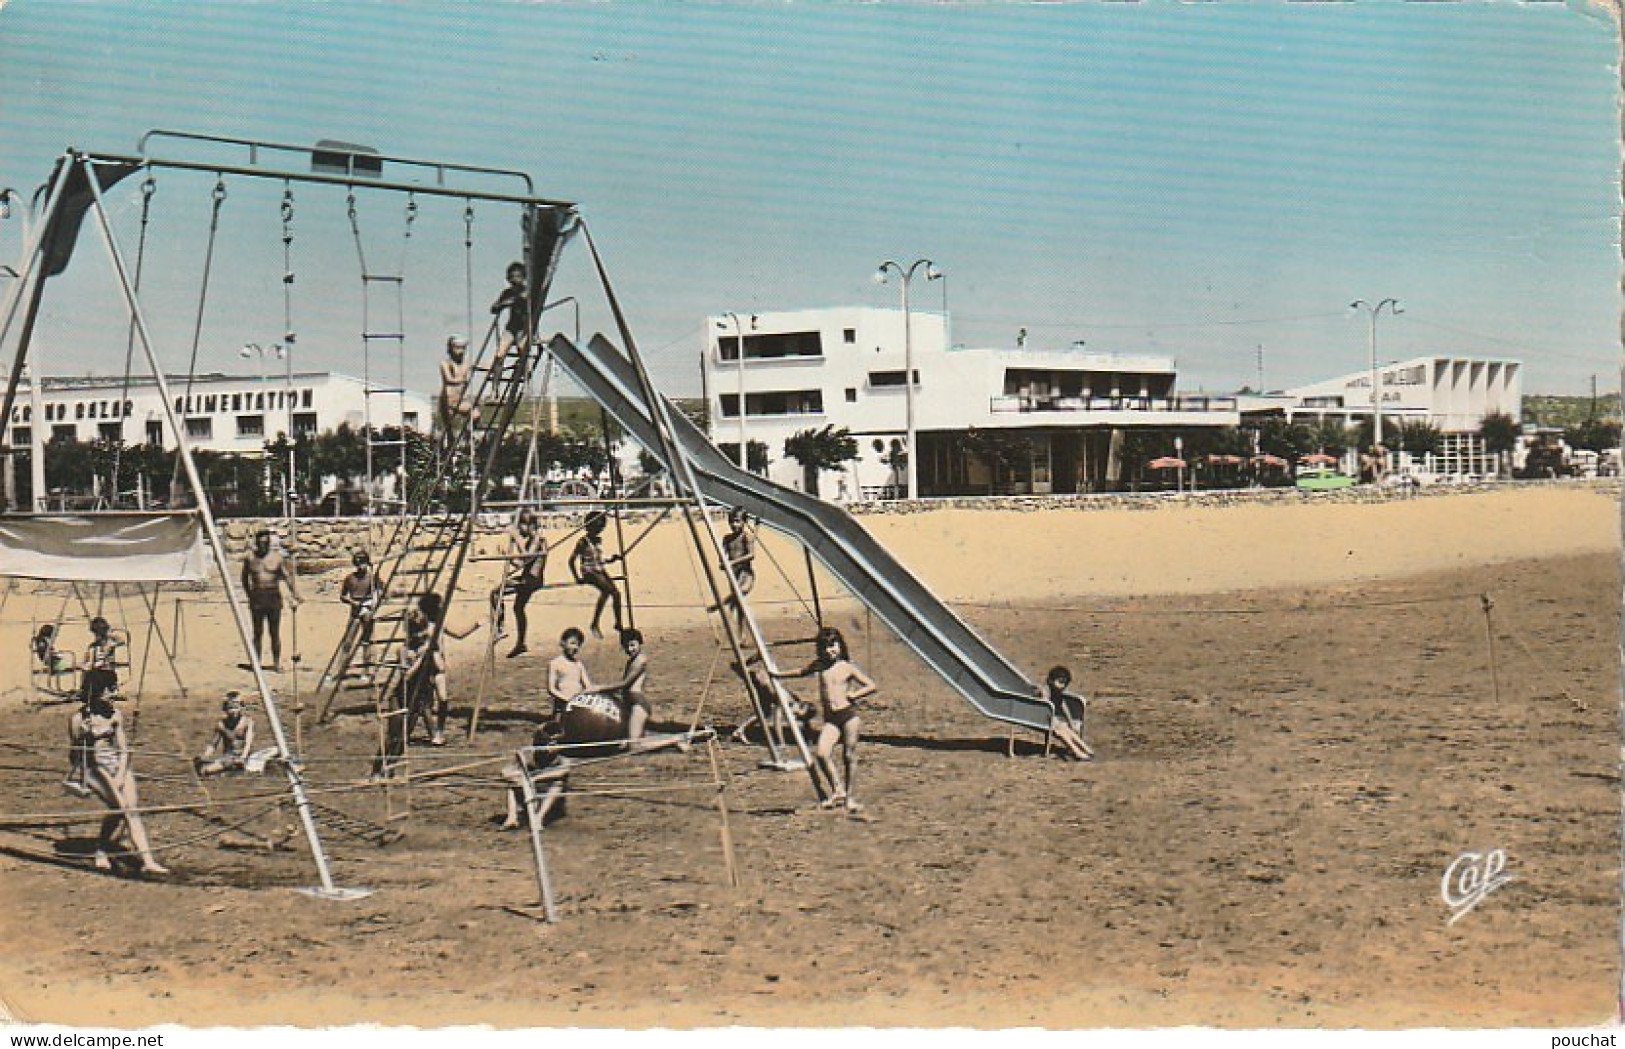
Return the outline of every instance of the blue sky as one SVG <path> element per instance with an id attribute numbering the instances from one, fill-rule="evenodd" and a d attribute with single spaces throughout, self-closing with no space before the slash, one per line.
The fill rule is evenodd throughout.
<path id="1" fill-rule="evenodd" d="M 1271 388 L 1364 367 L 1367 327 L 1345 304 L 1397 296 L 1406 313 L 1380 323 L 1383 358 L 1437 352 L 1521 356 L 1530 393 L 1618 387 L 1619 149 L 1617 30 L 1600 12 L 1561 4 L 1128 5 L 430 4 L 209 4 L 14 0 L 0 12 L 0 185 L 32 191 L 65 146 L 124 153 L 152 126 L 302 144 L 330 138 L 366 143 L 390 154 L 528 170 L 541 194 L 579 202 L 658 380 L 676 393 L 695 393 L 704 316 L 725 310 L 896 304 L 896 288 L 869 279 L 880 260 L 930 257 L 946 274 L 956 342 L 1008 346 L 1023 326 L 1031 344 L 1175 356 L 1185 388 L 1230 389 L 1256 381 L 1260 346 Z M 409 383 L 428 388 L 444 337 L 492 299 L 519 241 L 512 214 L 479 208 L 473 292 L 465 286 L 461 203 L 423 201 L 407 255 Z M 230 182 L 199 348 L 200 368 L 239 369 L 243 342 L 277 342 L 283 327 L 278 183 Z M 341 194 L 296 187 L 295 304 L 301 367 L 360 371 L 359 269 Z M 184 367 L 194 329 L 211 178 L 161 172 L 143 288 L 166 365 Z M 82 254 L 48 293 L 40 350 L 50 372 L 120 371 L 125 329 L 99 248 Z M 404 225 L 401 201 L 361 193 L 359 207 L 370 259 L 398 259 Z M 554 292 L 581 295 L 588 331 L 608 326 L 578 243 Z M 132 181 L 115 192 L 118 236 L 133 257 L 140 197 Z M 0 224 L 0 260 L 15 261 L 23 233 L 18 217 Z M 940 285 L 928 285 L 915 302 L 940 308 Z"/>

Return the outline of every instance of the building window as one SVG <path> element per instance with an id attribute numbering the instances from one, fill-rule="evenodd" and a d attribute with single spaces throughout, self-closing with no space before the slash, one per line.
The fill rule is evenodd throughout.
<path id="1" fill-rule="evenodd" d="M 773 391 L 758 393 L 746 393 L 746 416 L 772 416 L 817 414 L 822 413 L 822 390 L 804 390 L 800 391 Z M 720 399 L 723 418 L 738 418 L 738 394 L 723 394 Z"/>
<path id="2" fill-rule="evenodd" d="M 237 434 L 238 438 L 247 437 L 263 437 L 265 433 L 264 415 L 239 415 L 236 420 Z"/>
<path id="3" fill-rule="evenodd" d="M 133 413 L 133 402 L 128 400 L 123 402 L 123 417 L 127 418 Z"/>
<path id="4" fill-rule="evenodd" d="M 307 388 L 301 391 L 300 398 L 300 406 L 307 409 L 312 406 L 312 390 Z"/>
<path id="5" fill-rule="evenodd" d="M 217 411 L 217 399 L 216 395 L 205 395 L 203 411 L 206 414 L 211 414 Z"/>
<path id="6" fill-rule="evenodd" d="M 146 443 L 153 446 L 160 447 L 164 444 L 164 424 L 162 420 L 149 420 L 146 424 Z"/>
<path id="7" fill-rule="evenodd" d="M 869 372 L 867 378 L 868 385 L 872 388 L 897 387 L 904 386 L 904 371 L 900 369 L 893 371 Z M 920 383 L 919 371 L 915 369 L 913 373 L 913 385 L 918 387 Z"/>
<path id="8" fill-rule="evenodd" d="M 52 425 L 51 441 L 56 441 L 60 440 L 77 441 L 77 426 L 73 423 L 64 423 Z"/>
<path id="9" fill-rule="evenodd" d="M 857 392 L 856 388 L 845 388 L 845 399 L 847 403 L 856 403 L 857 399 Z"/>
<path id="10" fill-rule="evenodd" d="M 856 340 L 856 328 L 845 328 L 843 331 L 843 339 L 844 343 L 850 345 L 855 344 Z"/>
<path id="11" fill-rule="evenodd" d="M 756 360 L 794 358 L 817 358 L 823 356 L 821 338 L 819 331 L 764 334 L 747 334 L 744 339 L 745 360 Z M 739 357 L 738 337 L 719 337 L 718 346 L 719 358 L 723 361 L 737 361 Z"/>
<path id="12" fill-rule="evenodd" d="M 292 417 L 292 424 L 294 436 L 314 436 L 317 432 L 317 415 L 313 413 L 295 413 Z"/>
<path id="13" fill-rule="evenodd" d="M 23 406 L 21 413 L 21 417 L 24 422 L 31 422 L 31 406 Z"/>
<path id="14" fill-rule="evenodd" d="M 83 419 L 85 415 L 86 405 L 82 402 L 75 402 L 75 420 Z"/>
<path id="15" fill-rule="evenodd" d="M 19 426 L 13 428 L 13 446 L 22 446 L 30 444 L 32 439 L 31 428 L 26 426 Z"/>
<path id="16" fill-rule="evenodd" d="M 242 411 L 242 393 L 233 393 L 231 397 L 232 406 L 231 411 L 238 412 Z"/>
<path id="17" fill-rule="evenodd" d="M 185 422 L 187 438 L 197 440 L 207 440 L 212 439 L 212 419 L 208 417 L 188 417 Z"/>
<path id="18" fill-rule="evenodd" d="M 103 422 L 98 425 L 98 436 L 103 440 L 107 441 L 122 442 L 123 438 L 123 423 L 116 422 Z"/>

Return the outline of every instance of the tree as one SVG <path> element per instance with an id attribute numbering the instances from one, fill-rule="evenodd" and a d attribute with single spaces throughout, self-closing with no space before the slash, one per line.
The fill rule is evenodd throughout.
<path id="1" fill-rule="evenodd" d="M 1262 420 L 1256 430 L 1258 451 L 1294 462 L 1303 455 L 1316 450 L 1316 435 L 1304 424 L 1292 423 L 1283 417 L 1270 417 Z"/>
<path id="2" fill-rule="evenodd" d="M 1022 433 L 1003 430 L 977 430 L 973 428 L 963 435 L 960 440 L 962 450 L 982 461 L 990 470 L 989 494 L 993 494 L 994 488 L 1002 475 L 1011 471 L 1015 466 L 1030 461 L 1032 453 L 1032 440 Z"/>
<path id="3" fill-rule="evenodd" d="M 1507 464 L 1507 456 L 1516 448 L 1521 432 L 1520 426 L 1510 415 L 1500 412 L 1487 414 L 1481 421 L 1479 433 L 1486 451 L 1496 456 L 1498 476 L 1504 476 L 1508 473 Z"/>
<path id="4" fill-rule="evenodd" d="M 818 492 L 818 476 L 821 471 L 839 469 L 847 462 L 857 459 L 859 455 L 857 443 L 847 428 L 836 429 L 832 424 L 827 424 L 821 429 L 810 429 L 799 431 L 785 440 L 783 450 L 785 456 L 795 460 L 802 466 L 806 492 L 816 496 Z"/>
<path id="5" fill-rule="evenodd" d="M 1563 436 L 1565 442 L 1571 447 L 1599 452 L 1621 446 L 1621 425 L 1619 421 L 1599 418 L 1592 418 L 1574 426 L 1565 428 Z"/>
<path id="6" fill-rule="evenodd" d="M 1207 455 L 1226 455 L 1247 456 L 1252 453 L 1251 435 L 1234 426 L 1212 429 L 1196 429 L 1183 434 L 1184 454 L 1191 462 Z"/>
<path id="7" fill-rule="evenodd" d="M 1342 422 L 1331 420 L 1321 420 L 1318 424 L 1310 429 L 1315 447 L 1323 453 L 1340 457 L 1349 446 L 1350 431 Z"/>
<path id="8" fill-rule="evenodd" d="M 748 439 L 746 448 L 747 468 L 753 473 L 760 475 L 766 475 L 770 464 L 769 451 L 768 445 L 764 442 Z"/>
<path id="9" fill-rule="evenodd" d="M 746 464 L 749 472 L 759 475 L 765 475 L 770 464 L 769 447 L 763 442 L 752 439 L 747 441 L 746 450 Z M 738 463 L 738 442 L 725 442 L 717 444 L 717 448 L 730 463 Z"/>
<path id="10" fill-rule="evenodd" d="M 1438 428 L 1423 420 L 1401 422 L 1397 428 L 1395 444 L 1404 451 L 1417 458 L 1438 454 L 1442 446 L 1442 433 Z"/>

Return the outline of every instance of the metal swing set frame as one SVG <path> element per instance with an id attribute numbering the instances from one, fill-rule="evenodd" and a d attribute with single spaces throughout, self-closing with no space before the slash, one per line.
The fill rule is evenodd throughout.
<path id="1" fill-rule="evenodd" d="M 359 185 L 414 194 L 516 204 L 529 209 L 569 205 L 534 196 L 529 176 L 519 172 L 384 156 L 363 148 L 328 142 L 308 147 L 154 129 L 142 137 L 136 155 L 95 153 L 69 148 L 59 157 L 50 178 L 37 192 L 19 266 L 9 271 L 13 279 L 0 310 L 0 345 L 4 344 L 21 312 L 22 318 L 0 415 L 7 423 L 31 358 L 38 357 L 32 343 L 47 280 L 66 269 L 87 213 L 93 216 L 126 309 L 133 334 L 160 395 L 164 419 L 177 438 L 177 457 L 196 507 L 184 514 L 194 518 L 204 537 L 211 560 L 224 581 L 232 577 L 224 543 L 149 330 L 145 313 L 108 213 L 104 192 L 131 175 L 163 169 L 210 173 L 218 180 L 227 176 L 354 187 Z M 299 756 L 289 745 L 277 699 L 254 647 L 244 603 L 228 582 L 225 588 L 227 603 L 271 729 L 321 884 L 311 894 L 334 899 L 355 898 L 364 891 L 335 886 L 307 794 Z M 160 154 L 159 142 L 187 149 L 228 147 L 246 156 L 231 162 Z M 385 164 L 425 177 L 414 182 L 383 178 Z M 289 157 L 306 158 L 309 170 L 274 161 Z M 37 441 L 33 458 L 37 477 L 43 466 Z M 28 514 L 8 513 L 8 518 L 50 517 L 37 511 Z M 481 187 L 481 181 L 503 183 L 501 190 Z M 36 508 L 44 494 L 35 484 Z M 14 452 L 7 441 L 2 450 L 9 458 Z"/>
<path id="2" fill-rule="evenodd" d="M 290 746 L 276 698 L 254 645 L 244 602 L 229 584 L 231 569 L 220 532 L 138 297 L 139 273 L 133 282 L 107 210 L 104 192 L 132 174 L 166 169 L 215 175 L 217 187 L 226 176 L 356 189 L 362 187 L 421 196 L 435 196 L 521 206 L 528 234 L 538 211 L 553 211 L 583 229 L 572 203 L 535 196 L 530 176 L 519 171 L 400 158 L 344 143 L 322 142 L 313 147 L 153 129 L 141 138 L 136 155 L 93 153 L 70 148 L 59 157 L 50 179 L 37 191 L 19 267 L 9 270 L 13 280 L 0 308 L 0 346 L 4 345 L 20 311 L 23 317 L 0 414 L 7 425 L 28 365 L 45 282 L 67 268 L 86 214 L 92 213 L 130 321 L 132 344 L 138 342 L 161 398 L 164 420 L 177 438 L 177 457 L 195 505 L 183 514 L 194 518 L 207 544 L 209 557 L 225 584 L 227 603 L 273 735 L 320 882 L 309 894 L 328 899 L 354 899 L 368 891 L 335 886 L 307 793 L 299 754 Z M 725 611 L 720 618 L 741 672 L 746 665 L 746 643 L 769 668 L 774 658 L 727 560 L 703 495 L 672 434 L 670 420 L 642 362 L 594 247 L 591 252 L 633 366 L 653 412 L 658 436 L 672 464 L 677 499 L 700 557 L 714 609 L 726 607 L 729 599 L 745 613 L 748 639 L 741 639 Z M 806 744 L 789 711 L 790 699 L 775 682 L 773 691 L 786 714 L 804 765 L 819 796 L 825 794 Z M 557 253 L 547 260 L 531 260 L 532 325 L 557 262 Z M 237 154 L 231 160 L 168 154 L 156 148 L 160 143 L 186 150 L 227 149 Z M 471 490 L 469 514 L 479 514 L 489 477 L 488 463 Z M 752 706 L 766 722 L 762 701 L 748 681 L 743 682 Z M 527 378 L 539 355 L 528 346 L 524 355 Z M 36 476 L 44 464 L 36 436 L 33 459 Z M 459 557 L 447 589 L 448 605 L 463 558 Z M 10 459 L 15 451 L 7 441 L 0 441 L 0 453 Z M 37 511 L 31 514 L 7 513 L 10 518 L 50 516 Z M 416 178 L 384 177 L 396 168 Z M 308 169 L 277 161 L 302 158 Z M 35 485 L 36 508 L 44 493 Z"/>

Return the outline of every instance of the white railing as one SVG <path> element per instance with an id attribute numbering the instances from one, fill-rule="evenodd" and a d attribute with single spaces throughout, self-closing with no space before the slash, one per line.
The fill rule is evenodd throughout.
<path id="1" fill-rule="evenodd" d="M 1130 411 L 1163 412 L 1233 412 L 1237 410 L 1237 398 L 1223 396 L 1189 395 L 1169 397 L 1131 396 L 1105 397 L 1070 397 L 1003 395 L 990 398 L 990 410 L 995 413 Z"/>

